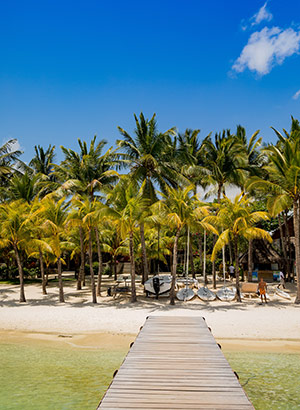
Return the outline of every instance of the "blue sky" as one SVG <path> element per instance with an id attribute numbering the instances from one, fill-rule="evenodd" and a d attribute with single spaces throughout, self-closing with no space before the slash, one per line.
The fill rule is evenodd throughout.
<path id="1" fill-rule="evenodd" d="M 57 145 L 58 161 L 61 157 L 59 145 L 77 149 L 77 138 L 89 140 L 95 134 L 112 144 L 119 136 L 117 129 L 118 124 L 132 133 L 134 126 L 133 114 L 142 112 L 149 117 L 156 111 L 159 129 L 163 131 L 175 125 L 181 132 L 186 128 L 200 128 L 202 137 L 225 128 L 235 129 L 237 124 L 243 124 L 249 136 L 258 128 L 265 141 L 275 140 L 270 126 L 280 129 L 290 127 L 290 115 L 300 119 L 300 55 L 300 3 L 296 0 L 284 2 L 279 0 L 261 1 L 175 1 L 75 1 L 1 1 L 0 3 L 0 143 L 10 138 L 17 138 L 24 152 L 23 160 L 28 161 L 32 158 L 35 143 L 47 147 L 49 143 Z"/>

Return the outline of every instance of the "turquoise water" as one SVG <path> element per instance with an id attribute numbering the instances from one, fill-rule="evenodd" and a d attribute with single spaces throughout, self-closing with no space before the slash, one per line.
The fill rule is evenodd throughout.
<path id="1" fill-rule="evenodd" d="M 18 409 L 27 410 L 95 410 L 111 380 L 113 372 L 119 367 L 126 353 L 125 351 L 105 351 L 81 349 L 75 349 L 21 345 L 17 344 L 0 344 L 0 410 L 14 410 Z"/>
<path id="2" fill-rule="evenodd" d="M 128 349 L 111 351 L 103 350 L 93 350 L 84 348 L 76 349 L 53 346 L 35 346 L 17 343 L 0 343 L 0 410 L 95 410 L 112 377 L 113 371 L 119 367 Z M 232 367 L 239 374 L 241 384 L 245 384 L 245 390 L 257 410 L 295 410 L 300 409 L 300 355 L 296 354 L 254 353 L 245 352 L 233 353 L 224 352 Z"/>
<path id="3" fill-rule="evenodd" d="M 270 353 L 244 352 L 232 353 L 224 353 L 231 366 L 239 375 L 240 381 L 256 410 L 296 410 L 300 409 L 300 354 Z"/>

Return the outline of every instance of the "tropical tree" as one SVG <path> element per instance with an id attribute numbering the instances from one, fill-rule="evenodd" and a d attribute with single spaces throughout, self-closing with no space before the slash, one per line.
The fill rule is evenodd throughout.
<path id="1" fill-rule="evenodd" d="M 44 221 L 43 227 L 45 230 L 45 234 L 49 239 L 48 241 L 56 260 L 58 272 L 59 294 L 59 300 L 61 303 L 65 302 L 64 297 L 62 274 L 63 252 L 69 242 L 66 239 L 66 228 L 69 205 L 63 197 L 57 201 L 52 198 L 46 197 L 41 202 L 41 208 L 39 212 Z"/>
<path id="2" fill-rule="evenodd" d="M 8 246 L 12 248 L 16 261 L 18 269 L 20 284 L 20 302 L 26 302 L 24 287 L 24 279 L 23 268 L 21 259 L 21 255 L 30 239 L 30 224 L 28 224 L 28 219 L 30 208 L 28 204 L 22 200 L 14 201 L 10 203 L 1 204 L 0 207 L 1 235 L 0 233 L 0 247 L 3 248 Z"/>
<path id="3" fill-rule="evenodd" d="M 80 149 L 79 153 L 61 146 L 65 158 L 60 165 L 55 165 L 55 176 L 61 183 L 61 190 L 70 193 L 75 193 L 88 196 L 92 202 L 97 193 L 106 188 L 111 188 L 114 183 L 118 178 L 119 175 L 113 168 L 119 164 L 119 154 L 111 147 L 103 154 L 103 149 L 106 144 L 106 140 L 101 140 L 96 145 L 96 136 L 92 139 L 89 148 L 85 141 L 78 139 Z"/>
<path id="4" fill-rule="evenodd" d="M 215 260 L 218 252 L 231 241 L 234 245 L 235 259 L 236 291 L 236 297 L 237 301 L 241 302 L 241 296 L 239 282 L 239 243 L 242 237 L 247 240 L 262 239 L 272 242 L 272 239 L 269 233 L 259 227 L 255 226 L 258 222 L 269 219 L 269 215 L 265 212 L 258 211 L 252 212 L 249 198 L 240 193 L 233 201 L 225 197 L 221 202 L 215 205 L 218 211 L 216 215 L 211 215 L 205 218 L 204 222 L 209 223 L 219 230 L 219 235 L 212 252 L 212 260 Z"/>
<path id="5" fill-rule="evenodd" d="M 274 194 L 269 201 L 269 206 L 272 210 L 272 214 L 276 214 L 292 206 L 293 212 L 293 219 L 295 239 L 296 272 L 297 280 L 297 293 L 295 303 L 300 303 L 300 240 L 299 236 L 300 208 L 300 139 L 296 131 L 293 136 L 284 136 L 277 132 L 279 139 L 277 146 L 270 145 L 265 150 L 268 156 L 269 162 L 264 168 L 269 176 L 266 180 L 259 177 L 254 177 L 248 182 L 247 189 L 271 190 Z"/>
<path id="6" fill-rule="evenodd" d="M 119 182 L 111 193 L 107 197 L 107 207 L 101 210 L 101 214 L 112 218 L 116 223 L 117 232 L 123 240 L 129 240 L 129 250 L 131 273 L 131 302 L 136 302 L 135 270 L 134 238 L 136 234 L 136 232 L 141 215 L 145 210 L 149 204 L 149 200 L 144 197 L 143 193 L 144 185 L 139 190 L 137 184 L 128 177 L 123 177 Z"/>
<path id="7" fill-rule="evenodd" d="M 174 185 L 179 173 L 176 173 L 173 160 L 173 166 L 169 155 L 170 152 L 169 147 L 170 137 L 176 134 L 174 127 L 163 133 L 158 131 L 155 113 L 150 120 L 146 119 L 142 112 L 138 118 L 134 113 L 136 127 L 133 137 L 121 127 L 118 127 L 119 131 L 124 138 L 123 140 L 117 140 L 118 146 L 124 150 L 126 154 L 123 164 L 128 165 L 130 170 L 130 174 L 133 179 L 143 187 L 143 197 L 152 203 L 158 200 L 156 193 L 155 184 L 164 192 L 169 184 Z M 143 269 L 143 282 L 147 280 L 148 276 L 148 265 L 147 260 L 143 217 L 141 214 L 140 227 L 140 231 L 142 251 Z"/>
<path id="8" fill-rule="evenodd" d="M 175 287 L 177 267 L 177 261 L 178 241 L 181 233 L 184 227 L 190 227 L 193 225 L 198 225 L 217 233 L 215 229 L 208 223 L 203 223 L 202 221 L 203 217 L 208 215 L 209 211 L 207 206 L 200 203 L 196 195 L 192 195 L 195 186 L 191 185 L 183 189 L 167 188 L 167 194 L 163 194 L 163 199 L 161 202 L 161 209 L 156 208 L 165 215 L 168 224 L 175 229 L 174 246 L 173 244 L 172 284 L 170 294 L 170 304 L 175 305 Z"/>

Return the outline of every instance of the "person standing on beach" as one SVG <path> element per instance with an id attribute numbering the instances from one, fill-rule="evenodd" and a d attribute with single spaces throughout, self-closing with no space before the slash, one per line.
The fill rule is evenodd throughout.
<path id="1" fill-rule="evenodd" d="M 258 285 L 258 290 L 260 294 L 261 298 L 261 304 L 263 304 L 263 296 L 266 304 L 267 302 L 266 295 L 267 285 L 263 278 L 261 277 L 260 281 Z"/>
<path id="2" fill-rule="evenodd" d="M 285 279 L 284 275 L 282 271 L 280 271 L 279 274 L 280 283 L 278 285 L 278 290 L 281 285 L 284 290 L 285 288 Z"/>
<path id="3" fill-rule="evenodd" d="M 233 265 L 232 264 L 229 268 L 229 270 L 230 278 L 234 278 L 235 274 L 234 276 L 235 269 Z"/>

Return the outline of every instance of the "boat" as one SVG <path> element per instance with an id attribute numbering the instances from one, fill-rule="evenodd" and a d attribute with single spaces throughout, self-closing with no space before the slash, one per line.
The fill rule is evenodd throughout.
<path id="1" fill-rule="evenodd" d="M 169 296 L 168 295 L 169 290 L 170 292 L 172 281 L 172 276 L 170 275 L 156 275 L 146 281 L 144 285 L 145 292 L 147 297 L 151 294 L 156 296 L 157 299 L 159 295 Z"/>
<path id="2" fill-rule="evenodd" d="M 197 279 L 191 278 L 177 278 L 176 283 L 179 286 L 189 286 L 196 287 L 198 290 L 199 286 L 199 283 Z"/>
<path id="3" fill-rule="evenodd" d="M 186 287 L 181 289 L 176 293 L 177 299 L 178 299 L 182 301 L 187 301 L 192 299 L 195 295 L 194 291 L 190 288 L 188 287 Z"/>
<path id="4" fill-rule="evenodd" d="M 291 300 L 291 298 L 289 294 L 278 288 L 276 288 L 275 293 L 279 296 L 286 299 Z"/>
<path id="5" fill-rule="evenodd" d="M 236 295 L 236 290 L 232 288 L 233 289 L 231 289 L 227 287 L 224 287 L 222 288 L 216 292 L 217 297 L 222 301 L 231 301 L 235 299 Z"/>
<path id="6" fill-rule="evenodd" d="M 204 301 L 212 301 L 216 299 L 216 294 L 209 289 L 205 286 L 198 289 L 197 294 L 200 299 Z"/>

